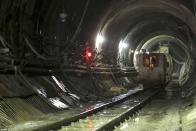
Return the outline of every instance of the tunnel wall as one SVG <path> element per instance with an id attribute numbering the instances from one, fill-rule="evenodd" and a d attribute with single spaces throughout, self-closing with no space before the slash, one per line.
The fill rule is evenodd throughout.
<path id="1" fill-rule="evenodd" d="M 187 24 L 192 31 L 193 35 L 196 31 L 195 20 L 192 13 L 184 6 L 174 1 L 165 0 L 165 1 L 150 0 L 147 2 L 139 0 L 137 2 L 134 0 L 126 1 L 116 0 L 108 2 L 104 0 L 89 5 L 90 10 L 87 11 L 90 12 L 80 28 L 81 31 L 74 40 L 72 39 L 81 19 L 80 19 L 87 3 L 77 1 L 77 5 L 72 1 L 66 1 L 68 4 L 61 0 L 55 1 L 57 0 L 18 0 L 14 1 L 8 0 L 0 0 L 0 38 L 10 50 L 5 54 L 1 54 L 15 59 L 8 62 L 3 62 L 6 66 L 2 68 L 15 68 L 12 61 L 16 59 L 23 60 L 19 62 L 19 67 L 23 68 L 26 64 L 27 60 L 39 63 L 46 62 L 48 65 L 53 64 L 83 64 L 85 63 L 79 62 L 81 57 L 79 49 L 82 42 L 83 46 L 88 39 L 92 44 L 98 27 L 108 39 L 106 42 L 104 49 L 104 63 L 112 65 L 112 64 L 116 65 L 116 54 L 118 46 L 116 43 L 131 30 L 131 23 L 133 28 L 137 22 L 142 20 L 140 17 L 144 11 L 149 9 L 150 13 L 158 11 L 158 16 L 163 12 L 175 16 L 183 21 L 179 24 L 183 23 Z M 0 127 L 5 127 L 29 120 L 35 119 L 40 116 L 50 113 L 54 113 L 66 109 L 71 106 L 76 106 L 82 102 L 87 102 L 95 100 L 102 100 L 126 91 L 130 88 L 137 85 L 128 85 L 120 76 L 120 78 L 112 76 L 93 76 L 69 75 L 63 74 L 51 76 L 37 75 L 27 75 L 16 71 L 16 73 L 11 75 L 5 74 L 2 73 L 0 77 Z M 140 5 L 137 12 L 132 12 L 137 4 Z M 103 14 L 98 15 L 99 9 L 103 9 Z M 68 7 L 66 11 L 62 10 L 64 4 Z M 96 24 L 100 20 L 100 29 Z M 28 43 L 27 39 L 32 44 L 31 48 Z M 146 9 L 141 12 L 138 10 L 144 8 Z M 85 38 L 90 35 L 92 38 Z M 32 47 L 36 50 L 32 52 Z M 195 82 L 192 78 L 190 82 Z M 45 60 L 45 58 L 54 58 L 50 59 Z M 130 22 L 133 19 L 138 20 Z M 195 57 L 194 51 L 192 56 Z M 90 13 L 95 11 L 93 15 Z M 67 24 L 63 22 L 67 20 Z M 138 13 L 138 16 L 133 15 Z M 129 88 L 122 88 L 127 86 Z M 101 17 L 104 16 L 102 21 Z M 108 10 L 105 9 L 107 6 Z M 64 18 L 68 15 L 66 19 Z"/>
<path id="2" fill-rule="evenodd" d="M 174 24 L 167 22 L 168 20 L 175 19 L 175 18 L 180 20 L 174 20 L 176 21 L 180 21 L 185 24 L 180 24 L 183 25 L 181 26 L 186 25 L 191 29 L 194 34 L 196 31 L 194 24 L 196 20 L 195 19 L 191 11 L 179 1 L 170 1 L 172 0 L 164 1 L 142 1 L 138 0 L 140 1 L 129 1 L 123 2 L 119 1 L 115 3 L 115 1 L 108 10 L 100 25 L 100 34 L 102 34 L 106 39 L 104 43 L 102 44 L 103 46 L 103 53 L 104 55 L 109 57 L 110 63 L 116 63 L 116 59 L 111 57 L 113 56 L 117 57 L 118 48 L 118 44 L 122 38 L 123 40 L 126 36 L 128 32 L 133 34 L 134 35 L 131 42 L 132 42 L 133 50 L 141 40 L 137 40 L 137 37 L 144 37 L 148 34 L 143 33 L 143 32 L 154 29 L 154 32 L 156 29 L 158 33 L 159 32 L 158 28 L 162 28 L 162 26 L 158 26 L 162 23 L 163 26 L 167 26 L 168 29 L 175 24 L 179 25 L 178 24 L 174 22 Z M 140 34 L 134 34 L 133 29 L 137 30 L 142 26 L 142 22 L 147 22 L 151 23 L 154 21 L 148 22 L 153 19 L 153 20 L 157 19 L 157 20 L 154 25 L 148 26 L 151 28 L 147 29 L 148 25 Z M 161 20 L 161 16 L 164 16 L 164 14 L 172 16 L 170 17 L 165 17 L 165 25 L 163 20 Z M 108 52 L 108 50 L 112 50 L 112 52 Z M 158 14 L 154 16 L 153 17 L 154 14 Z M 158 19 L 159 17 L 160 15 L 160 19 Z M 157 25 L 155 25 L 156 23 L 157 22 Z M 183 31 L 178 31 L 181 32 Z"/>
<path id="3" fill-rule="evenodd" d="M 62 72 L 54 75 L 38 73 L 22 73 L 22 70 L 30 65 L 39 64 L 34 70 L 46 70 L 50 73 L 50 69 L 41 68 L 44 65 L 54 66 L 60 69 L 63 64 L 85 65 L 85 60 L 81 55 L 83 53 L 81 48 L 88 40 L 87 36 L 95 31 L 89 29 L 97 24 L 88 24 L 98 18 L 96 16 L 91 14 L 92 11 L 99 12 L 99 9 L 104 7 L 102 3 L 106 3 L 105 0 L 88 2 L 88 0 L 82 1 L 74 0 L 42 0 L 19 0 L 15 1 L 9 0 L 0 0 L 0 56 L 2 61 L 1 63 L 0 88 L 0 128 L 3 128 L 12 125 L 35 119 L 40 116 L 64 110 L 70 107 L 77 107 L 82 103 L 86 103 L 90 101 L 102 100 L 127 91 L 122 85 L 121 77 L 108 76 L 86 75 L 85 76 L 78 74 L 70 75 Z M 5 53 L 1 53 L 3 49 L 7 50 Z M 10 70 L 14 71 L 11 73 L 8 71 Z M 84 15 L 84 18 L 80 17 Z"/>
<path id="4" fill-rule="evenodd" d="M 168 35 L 183 41 L 191 57 L 189 63 L 190 69 L 188 72 L 186 84 L 181 85 L 175 82 L 175 78 L 173 77 L 169 86 L 176 87 L 183 92 L 188 95 L 193 94 L 192 90 L 195 89 L 195 85 L 193 84 L 195 71 L 195 42 L 196 28 L 195 24 L 196 22 L 196 18 L 193 9 L 194 7 L 192 1 L 170 0 L 152 0 L 144 1 L 140 0 L 136 1 L 135 0 L 125 1 L 114 1 L 109 5 L 107 10 L 99 25 L 99 29 L 96 34 L 100 34 L 106 40 L 100 44 L 101 48 L 97 52 L 102 55 L 99 61 L 109 64 L 116 64 L 126 69 L 127 63 L 133 62 L 129 65 L 133 65 L 134 61 L 133 57 L 131 62 L 129 59 L 129 50 L 134 50 L 136 55 L 140 51 L 144 43 L 150 38 L 160 35 Z M 119 46 L 122 41 L 126 44 L 128 48 L 124 49 L 123 53 L 125 58 L 119 58 Z M 125 65 L 121 65 L 121 61 L 126 61 Z"/>
<path id="5" fill-rule="evenodd" d="M 3 128 L 28 121 L 36 119 L 47 114 L 54 113 L 65 110 L 70 107 L 78 107 L 80 104 L 85 103 L 92 101 L 102 100 L 110 98 L 118 94 L 123 92 L 125 93 L 128 89 L 123 88 L 120 83 L 120 79 L 114 79 L 109 76 L 96 77 L 98 76 L 91 77 L 85 76 L 86 77 L 66 76 L 61 75 L 53 76 L 44 76 L 12 75 L 0 75 L 0 112 L 1 116 L 0 117 L 0 127 Z M 56 78 L 55 80 L 51 77 Z"/>

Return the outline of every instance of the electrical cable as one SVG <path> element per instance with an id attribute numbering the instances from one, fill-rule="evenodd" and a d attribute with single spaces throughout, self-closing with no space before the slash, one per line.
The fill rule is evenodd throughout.
<path id="1" fill-rule="evenodd" d="M 83 12 L 80 22 L 78 25 L 78 26 L 71 40 L 71 42 L 74 42 L 76 38 L 76 37 L 80 31 L 81 26 L 83 22 L 86 15 L 86 11 L 87 12 L 90 1 L 91 0 L 87 0 L 84 11 Z"/>
<path id="2" fill-rule="evenodd" d="M 0 36 L 0 41 L 3 47 L 6 48 L 7 48 L 5 41 L 1 35 Z"/>
<path id="3" fill-rule="evenodd" d="M 38 53 L 36 50 L 31 44 L 28 39 L 24 36 L 25 43 L 26 43 L 31 50 L 37 57 L 42 59 L 45 60 L 54 60 L 57 58 L 47 58 L 44 56 Z"/>
<path id="4" fill-rule="evenodd" d="M 195 17 L 196 15 L 196 1 L 194 0 L 193 0 L 194 12 Z"/>

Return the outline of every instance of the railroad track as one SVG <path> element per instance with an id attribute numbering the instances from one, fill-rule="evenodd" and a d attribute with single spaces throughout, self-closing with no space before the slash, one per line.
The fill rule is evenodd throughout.
<path id="1" fill-rule="evenodd" d="M 71 131 L 94 131 L 113 130 L 115 126 L 117 126 L 122 122 L 123 122 L 128 118 L 135 113 L 146 104 L 150 101 L 151 98 L 157 94 L 160 90 L 151 89 L 147 89 L 147 90 L 138 91 L 134 91 L 136 92 L 131 94 L 131 93 L 126 96 L 122 98 L 117 99 L 111 102 L 92 109 L 90 108 L 83 112 L 78 115 L 72 117 L 46 126 L 40 128 L 35 130 L 42 131 L 49 131 L 47 130 L 54 131 L 52 130 Z"/>

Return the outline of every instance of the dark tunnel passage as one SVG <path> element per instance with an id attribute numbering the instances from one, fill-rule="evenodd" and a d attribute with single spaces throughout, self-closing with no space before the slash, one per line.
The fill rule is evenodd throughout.
<path id="1" fill-rule="evenodd" d="M 135 90 L 162 89 L 160 94 L 172 105 L 176 104 L 175 100 L 186 105 L 191 112 L 180 111 L 181 125 L 180 130 L 196 130 L 194 124 L 196 121 L 195 104 L 196 100 L 195 96 L 196 90 L 196 16 L 196 0 L 112 0 L 108 1 L 104 0 L 82 0 L 84 1 L 72 0 L 0 0 L 0 130 L 36 130 L 36 129 L 64 119 L 64 117 L 73 116 L 83 111 L 90 111 L 89 106 L 94 105 L 102 105 L 113 98 L 118 99 L 131 91 Z M 150 105 L 157 107 L 148 109 L 150 110 L 159 109 L 156 102 Z M 140 128 L 131 128 L 137 130 L 142 130 L 142 126 L 147 126 L 141 124 Z M 168 110 L 170 106 L 162 104 Z M 173 103 L 169 99 L 175 99 Z M 168 125 L 168 130 L 173 130 L 173 127 L 170 129 Z"/>
<path id="2" fill-rule="evenodd" d="M 137 69 L 138 66 L 136 62 L 136 54 L 145 50 L 149 53 L 156 52 L 161 52 L 160 44 L 164 47 L 169 48 L 168 55 L 168 59 L 172 59 L 170 63 L 172 67 L 168 70 L 171 70 L 168 72 L 172 78 L 168 85 L 185 86 L 184 84 L 189 80 L 191 73 L 195 74 L 194 73 L 194 48 L 195 34 L 194 23 L 195 19 L 191 11 L 181 5 L 179 5 L 173 1 L 150 1 L 146 2 L 142 1 L 134 2 L 136 1 L 129 1 L 125 2 L 117 7 L 111 7 L 110 11 L 104 20 L 100 28 L 99 37 L 105 37 L 105 41 L 101 43 L 96 43 L 97 50 L 109 58 L 101 57 L 107 61 L 105 62 L 114 63 L 118 63 L 121 68 L 134 65 Z M 111 53 L 109 51 L 112 49 Z M 190 86 L 190 82 L 188 85 Z"/>

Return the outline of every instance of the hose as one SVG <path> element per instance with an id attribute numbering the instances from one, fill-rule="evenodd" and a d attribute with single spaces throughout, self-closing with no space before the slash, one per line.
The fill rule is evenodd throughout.
<path id="1" fill-rule="evenodd" d="M 80 32 L 80 28 L 83 22 L 88 8 L 90 0 L 87 0 L 84 11 L 83 13 L 79 24 L 71 40 L 71 42 L 74 42 L 78 33 Z"/>
<path id="2" fill-rule="evenodd" d="M 54 60 L 57 58 L 47 58 L 44 56 L 38 53 L 36 50 L 31 44 L 28 39 L 24 36 L 24 38 L 25 42 L 34 54 L 39 58 L 45 60 Z"/>

